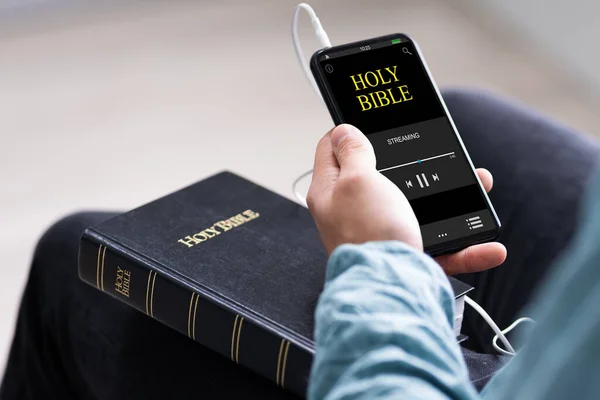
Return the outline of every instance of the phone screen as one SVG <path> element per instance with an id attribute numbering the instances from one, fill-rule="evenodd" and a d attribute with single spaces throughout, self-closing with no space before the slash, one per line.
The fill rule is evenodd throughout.
<path id="1" fill-rule="evenodd" d="M 338 123 L 349 123 L 360 129 L 372 143 L 377 158 L 377 169 L 399 187 L 408 199 L 420 223 L 425 249 L 474 236 L 479 237 L 494 236 L 499 227 L 495 214 L 481 188 L 458 137 L 416 48 L 412 41 L 406 37 L 388 38 L 367 45 L 333 48 L 317 54 L 313 64 L 321 69 L 320 74 L 330 100 L 330 109 Z"/>

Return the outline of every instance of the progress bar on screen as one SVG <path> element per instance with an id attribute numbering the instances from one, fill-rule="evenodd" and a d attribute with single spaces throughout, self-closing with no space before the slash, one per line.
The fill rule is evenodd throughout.
<path id="1" fill-rule="evenodd" d="M 385 168 L 378 170 L 378 172 L 383 172 L 403 167 L 414 164 L 418 164 L 435 159 L 443 157 L 450 156 L 455 154 L 455 152 L 449 152 L 451 153 L 447 153 L 427 158 L 421 159 L 407 163 Z"/>

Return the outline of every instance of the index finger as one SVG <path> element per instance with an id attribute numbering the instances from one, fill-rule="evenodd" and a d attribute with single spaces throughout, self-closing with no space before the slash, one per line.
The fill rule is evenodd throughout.
<path id="1" fill-rule="evenodd" d="M 493 179 L 492 175 L 487 169 L 481 168 L 477 168 L 477 170 L 476 171 L 483 186 L 486 192 L 490 192 L 492 188 L 493 184 Z"/>

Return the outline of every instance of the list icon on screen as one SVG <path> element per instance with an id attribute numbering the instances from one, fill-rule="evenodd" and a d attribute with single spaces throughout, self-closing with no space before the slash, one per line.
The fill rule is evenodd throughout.
<path id="1" fill-rule="evenodd" d="M 466 219 L 467 225 L 468 225 L 470 230 L 478 229 L 479 228 L 483 227 L 483 222 L 482 224 L 481 219 L 479 216 L 475 216 L 477 217 L 474 217 Z"/>

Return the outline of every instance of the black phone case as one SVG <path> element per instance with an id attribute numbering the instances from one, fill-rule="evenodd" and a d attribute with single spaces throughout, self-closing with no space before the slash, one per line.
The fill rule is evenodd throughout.
<path id="1" fill-rule="evenodd" d="M 318 59 L 321 55 L 334 51 L 338 51 L 367 45 L 377 42 L 401 38 L 411 41 L 415 47 L 422 62 L 428 77 L 444 110 L 446 116 L 449 120 L 465 156 L 479 183 L 479 188 L 486 202 L 487 208 L 490 212 L 496 225 L 496 229 L 478 234 L 431 246 L 424 248 L 425 252 L 433 257 L 456 252 L 473 245 L 491 241 L 497 239 L 501 231 L 501 223 L 489 199 L 478 178 L 473 164 L 443 99 L 429 69 L 417 43 L 406 34 L 396 33 L 365 40 L 354 42 L 319 50 L 312 55 L 310 62 L 310 68 L 325 103 L 336 126 L 344 123 L 340 112 L 326 83 L 323 71 L 319 68 Z"/>

